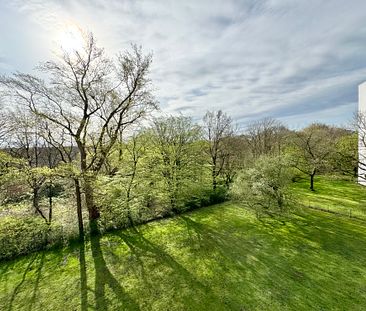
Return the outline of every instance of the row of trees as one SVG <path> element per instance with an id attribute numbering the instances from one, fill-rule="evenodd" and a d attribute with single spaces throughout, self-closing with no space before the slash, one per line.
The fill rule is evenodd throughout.
<path id="1" fill-rule="evenodd" d="M 74 186 L 77 210 L 81 220 L 82 200 L 81 195 L 84 194 L 84 200 L 87 207 L 86 197 L 99 179 L 117 180 L 125 189 L 127 206 L 133 200 L 134 192 L 138 185 L 148 184 L 151 189 L 144 189 L 149 192 L 160 179 L 161 185 L 155 190 L 161 193 L 165 189 L 171 210 L 176 212 L 180 209 L 179 197 L 187 181 L 196 184 L 207 185 L 214 193 L 223 188 L 229 189 L 237 173 L 241 170 L 251 168 L 257 160 L 264 157 L 287 156 L 289 165 L 309 177 L 310 189 L 314 191 L 314 176 L 318 173 L 336 172 L 357 176 L 357 138 L 356 133 L 345 129 L 332 127 L 321 124 L 313 124 L 300 131 L 291 131 L 273 119 L 266 119 L 252 123 L 244 134 L 235 133 L 231 118 L 221 111 L 206 113 L 201 126 L 196 124 L 188 117 L 180 116 L 154 119 L 150 126 L 130 133 L 124 140 L 122 134 L 105 155 L 104 163 L 96 171 L 84 166 L 80 151 L 70 138 L 65 137 L 63 130 L 57 141 L 48 123 L 39 121 L 38 116 L 18 111 L 16 115 L 11 112 L 3 128 L 7 130 L 3 138 L 3 158 L 7 157 L 9 162 L 4 162 L 8 168 L 14 167 L 18 173 L 23 171 L 23 178 L 32 190 L 32 203 L 35 211 L 45 219 L 39 204 L 41 190 L 46 193 L 49 200 L 48 222 L 51 222 L 52 197 L 57 195 L 57 188 L 54 184 L 56 179 L 67 178 L 72 181 Z M 93 162 L 100 151 L 94 146 L 88 145 L 84 161 Z M 99 209 L 93 201 L 93 213 L 89 212 L 90 220 L 99 218 Z M 94 191 L 92 197 L 94 202 Z"/>
<path id="2" fill-rule="evenodd" d="M 283 211 L 286 207 L 286 186 L 297 176 L 309 175 L 309 187 L 314 191 L 314 175 L 333 172 L 355 176 L 357 171 L 357 138 L 354 132 L 315 123 L 300 131 L 291 131 L 274 120 L 267 119 L 253 123 L 256 128 L 261 123 L 262 130 L 254 131 L 250 125 L 245 133 L 234 133 L 232 121 L 224 112 L 207 112 L 201 125 L 196 124 L 187 116 L 174 116 L 154 119 L 149 126 L 135 130 L 116 142 L 109 152 L 101 169 L 91 182 L 94 204 L 98 211 L 98 220 L 102 228 L 123 227 L 225 200 L 230 194 L 237 198 L 244 199 L 257 211 Z M 84 236 L 84 211 L 88 211 L 84 181 L 81 169 L 79 150 L 66 139 L 56 142 L 49 132 L 49 127 L 39 128 L 42 123 L 32 122 L 35 127 L 22 127 L 22 120 L 37 116 L 18 112 L 13 120 L 8 117 L 5 128 L 9 128 L 2 141 L 4 147 L 0 159 L 1 173 L 0 181 L 2 206 L 12 206 L 14 202 L 26 202 L 39 217 L 44 220 L 50 230 L 61 220 L 53 218 L 53 199 L 57 197 L 56 211 L 60 203 L 73 211 L 74 218 L 78 220 L 80 237 Z M 227 131 L 218 131 L 212 135 L 217 128 L 227 128 Z M 15 121 L 18 131 L 11 131 Z"/>

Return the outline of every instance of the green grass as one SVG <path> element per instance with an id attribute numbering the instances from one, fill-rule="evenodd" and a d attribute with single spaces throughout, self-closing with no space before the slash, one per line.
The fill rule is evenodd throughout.
<path id="1" fill-rule="evenodd" d="M 0 310 L 201 310 L 366 310 L 366 226 L 361 222 L 327 213 L 311 210 L 296 211 L 296 215 L 279 218 L 255 218 L 252 213 L 232 202 L 201 209 L 175 218 L 153 222 L 134 229 L 118 231 L 94 239 L 85 244 L 33 254 L 0 264 Z M 344 197 L 355 195 L 346 186 Z"/>
<path id="2" fill-rule="evenodd" d="M 295 183 L 293 183 L 291 187 L 293 192 L 301 203 L 307 206 L 311 206 L 337 212 L 348 215 L 356 216 L 366 220 L 366 187 L 360 185 L 355 182 L 352 182 L 335 177 L 327 176 L 317 176 L 315 179 L 315 191 L 309 191 L 309 180 L 305 178 Z"/>

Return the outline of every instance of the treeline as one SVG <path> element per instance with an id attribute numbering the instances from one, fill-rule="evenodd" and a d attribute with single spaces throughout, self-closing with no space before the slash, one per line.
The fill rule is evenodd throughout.
<path id="1" fill-rule="evenodd" d="M 285 187 L 299 176 L 307 175 L 309 179 L 309 189 L 315 190 L 314 179 L 315 174 L 338 173 L 356 177 L 357 161 L 357 136 L 353 131 L 315 123 L 300 131 L 292 131 L 276 120 L 267 118 L 250 124 L 243 133 L 235 132 L 232 119 L 222 111 L 207 113 L 199 126 L 188 117 L 176 116 L 154 119 L 150 126 L 121 135 L 109 152 L 101 169 L 91 182 L 94 203 L 98 212 L 98 230 L 126 227 L 200 207 L 222 202 L 231 197 L 243 199 L 257 211 L 268 211 L 286 208 Z M 41 122 L 32 122 L 32 115 L 19 112 L 6 122 L 10 128 L 2 139 L 3 147 L 0 160 L 1 214 L 1 233 L 2 251 L 12 253 L 16 244 L 20 253 L 67 241 L 89 231 L 90 214 L 87 209 L 84 177 L 80 169 L 80 156 L 76 147 L 66 141 L 61 150 L 53 141 L 46 126 Z M 11 130 L 13 123 L 17 125 L 15 131 Z"/>
<path id="2" fill-rule="evenodd" d="M 140 48 L 133 46 L 131 50 L 120 54 L 114 59 L 108 58 L 90 33 L 85 39 L 84 49 L 72 53 L 64 52 L 58 60 L 46 62 L 39 67 L 46 79 L 23 73 L 0 77 L 2 99 L 10 108 L 1 110 L 0 151 L 0 257 L 5 258 L 64 242 L 72 238 L 84 239 L 84 235 L 111 229 L 125 227 L 223 201 L 230 196 L 245 199 L 256 211 L 286 208 L 286 186 L 300 172 L 308 176 L 310 189 L 315 190 L 314 179 L 315 174 L 337 172 L 354 176 L 357 172 L 357 132 L 321 124 L 313 124 L 299 131 L 292 131 L 276 120 L 269 118 L 250 123 L 242 133 L 236 129 L 230 116 L 221 111 L 209 111 L 197 125 L 187 116 L 175 116 L 152 118 L 151 114 L 157 107 L 149 77 L 151 55 L 143 55 Z"/>

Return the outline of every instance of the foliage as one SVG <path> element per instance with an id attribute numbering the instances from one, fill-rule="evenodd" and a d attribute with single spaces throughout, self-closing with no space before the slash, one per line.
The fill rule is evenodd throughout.
<path id="1" fill-rule="evenodd" d="M 20 176 L 21 176 L 21 170 L 25 165 L 25 161 L 13 157 L 8 153 L 0 150 L 0 202 L 13 201 L 19 201 L 24 199 L 26 195 L 27 191 L 27 186 Z"/>
<path id="2" fill-rule="evenodd" d="M 292 145 L 289 151 L 291 151 L 292 161 L 292 165 L 302 172 L 310 177 L 310 190 L 314 191 L 314 177 L 318 174 L 323 174 L 332 171 L 332 159 L 336 151 L 336 143 L 339 138 L 349 134 L 348 131 L 342 128 L 332 127 L 324 124 L 314 123 L 294 134 L 292 138 Z"/>
<path id="3" fill-rule="evenodd" d="M 60 196 L 64 191 L 64 186 L 62 183 L 58 182 L 48 181 L 42 188 L 40 194 L 41 196 L 49 198 L 56 197 Z"/>
<path id="4" fill-rule="evenodd" d="M 358 162 L 358 137 L 357 133 L 349 133 L 351 134 L 341 136 L 336 140 L 335 151 L 331 159 L 331 164 L 334 171 L 339 173 L 351 176 L 357 176 Z"/>
<path id="5" fill-rule="evenodd" d="M 126 190 L 124 182 L 124 177 L 119 175 L 119 174 L 113 178 L 108 178 L 104 177 L 99 179 L 97 185 L 97 194 L 96 198 L 101 210 L 101 216 L 100 223 L 103 230 L 122 228 L 146 222 L 150 220 L 163 217 L 171 210 L 165 204 L 158 204 L 164 201 L 158 191 L 147 190 L 147 184 L 142 180 L 134 190 L 133 197 L 128 203 L 126 197 Z"/>
<path id="6" fill-rule="evenodd" d="M 177 117 L 170 117 L 166 119 L 155 120 L 155 128 L 135 134 L 120 146 L 116 147 L 110 158 L 109 169 L 114 173 L 110 176 L 101 176 L 96 185 L 98 203 L 101 207 L 101 223 L 104 228 L 120 228 L 145 222 L 154 219 L 200 207 L 226 201 L 226 189 L 220 187 L 214 192 L 210 186 L 210 168 L 204 166 L 205 160 L 202 152 L 203 142 L 197 140 L 199 133 L 199 128 L 193 125 L 189 118 Z"/>
<path id="7" fill-rule="evenodd" d="M 291 164 L 309 174 L 345 171 L 354 166 L 353 157 L 357 155 L 356 136 L 352 132 L 319 124 L 297 131 L 290 131 L 274 119 L 265 119 L 252 124 L 242 136 L 234 134 L 231 118 L 223 112 L 207 112 L 202 127 L 184 115 L 161 117 L 153 120 L 149 127 L 142 128 L 140 123 L 129 129 L 124 127 L 112 139 L 106 134 L 98 146 L 97 133 L 86 131 L 84 145 L 79 148 L 75 138 L 71 138 L 66 129 L 51 123 L 42 124 L 32 121 L 36 128 L 29 129 L 30 122 L 19 122 L 23 127 L 18 134 L 13 124 L 12 133 L 20 139 L 13 151 L 19 158 L 11 157 L 8 153 L 0 152 L 0 167 L 1 209 L 7 212 L 0 215 L 0 221 L 3 215 L 26 217 L 34 210 L 51 227 L 53 221 L 62 226 L 61 236 L 65 241 L 74 236 L 78 228 L 81 239 L 88 231 L 83 228 L 89 224 L 91 210 L 86 201 L 93 203 L 94 217 L 101 217 L 96 224 L 104 231 L 132 226 L 204 206 L 220 203 L 228 199 L 228 190 L 231 195 L 244 201 L 259 212 L 275 213 L 285 211 L 289 205 L 288 183 L 291 176 L 294 181 L 303 176 L 298 169 L 296 177 L 289 165 L 287 155 L 293 160 Z M 58 201 L 67 202 L 61 209 Z M 97 172 L 91 168 L 94 164 L 98 166 Z M 13 141 L 10 136 L 5 141 Z M 29 136 L 30 140 L 22 139 Z M 104 159 L 98 160 L 99 155 Z M 256 158 L 262 154 L 263 158 Z"/>
<path id="8" fill-rule="evenodd" d="M 200 128 L 192 122 L 191 118 L 180 116 L 176 117 L 172 116 L 167 118 L 155 119 L 151 132 L 151 138 L 153 150 L 151 160 L 154 164 L 153 170 L 156 172 L 161 188 L 161 192 L 167 197 L 172 212 L 179 212 L 183 205 L 182 200 L 188 185 L 192 182 L 199 182 L 200 173 L 198 171 L 201 167 L 200 145 L 198 139 L 200 135 Z"/>
<path id="9" fill-rule="evenodd" d="M 288 197 L 289 195 L 287 189 L 291 181 L 292 173 L 289 165 L 289 161 L 286 157 L 280 156 L 261 156 L 255 163 L 253 167 L 239 173 L 231 189 L 232 196 L 243 201 L 249 206 L 255 209 L 258 214 L 262 212 L 283 212 L 288 205 Z"/>
<path id="10" fill-rule="evenodd" d="M 49 131 L 49 127 L 45 125 L 46 135 L 49 143 L 61 153 L 65 151 L 64 135 L 71 144 L 76 146 L 80 160 L 79 173 L 85 195 L 84 200 L 89 213 L 89 222 L 91 231 L 98 232 L 97 221 L 100 215 L 99 207 L 95 204 L 93 184 L 107 161 L 108 155 L 123 131 L 156 108 L 156 103 L 151 91 L 151 82 L 148 76 L 151 63 L 151 55 L 143 55 L 141 48 L 132 45 L 131 51 L 121 53 L 114 59 L 108 58 L 103 48 L 98 47 L 92 33 L 79 33 L 83 38 L 82 46 L 78 49 L 71 52 L 63 50 L 59 58 L 41 64 L 37 69 L 46 74 L 47 79 L 24 73 L 16 73 L 11 76 L 0 76 L 0 82 L 4 87 L 4 94 L 27 110 L 36 117 L 51 125 L 54 132 Z M 34 208 L 38 210 L 37 192 L 39 184 L 35 184 L 33 188 Z M 80 212 L 80 196 L 78 195 L 77 208 Z M 36 150 L 37 142 L 32 147 Z M 81 213 L 78 211 L 79 223 Z"/>
<path id="11" fill-rule="evenodd" d="M 50 245 L 54 245 L 59 244 L 62 240 L 62 234 L 59 227 L 56 224 L 50 227 L 43 221 L 40 218 L 27 216 L 22 218 L 16 217 L 2 217 L 0 229 L 0 259 L 9 258 L 35 251 L 40 250 Z"/>

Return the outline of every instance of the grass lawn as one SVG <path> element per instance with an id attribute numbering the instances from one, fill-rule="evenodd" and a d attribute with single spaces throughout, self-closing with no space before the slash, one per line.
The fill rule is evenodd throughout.
<path id="1" fill-rule="evenodd" d="M 175 218 L 153 222 L 134 229 L 118 231 L 93 239 L 86 244 L 33 254 L 0 264 L 0 310 L 202 310 L 366 310 L 366 224 L 351 219 L 313 210 L 297 211 L 295 215 L 278 219 L 269 218 L 257 219 L 251 213 L 232 202 L 201 209 Z M 353 192 L 346 187 L 344 197 Z"/>
<path id="2" fill-rule="evenodd" d="M 352 182 L 329 176 L 316 176 L 314 185 L 315 191 L 309 191 L 309 181 L 307 177 L 297 182 L 292 184 L 292 189 L 296 196 L 302 204 L 322 208 L 349 215 L 350 211 L 352 216 L 357 216 L 366 220 L 366 187 L 360 185 L 355 182 Z"/>

